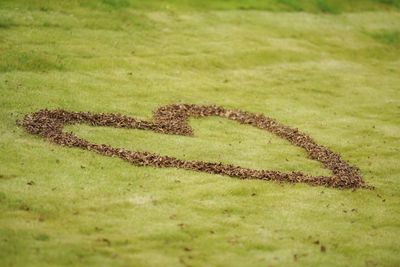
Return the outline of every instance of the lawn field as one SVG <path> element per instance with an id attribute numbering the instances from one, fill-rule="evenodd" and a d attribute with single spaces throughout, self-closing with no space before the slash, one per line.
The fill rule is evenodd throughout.
<path id="1" fill-rule="evenodd" d="M 255 1 L 113 0 L 93 1 L 0 0 L 0 266 L 348 266 L 400 266 L 400 2 L 396 0 L 314 1 L 276 0 Z M 177 103 L 218 106 L 263 114 L 309 135 L 318 143 L 338 153 L 352 165 L 359 167 L 366 183 L 376 189 L 343 190 L 314 186 L 242 179 L 173 168 L 138 167 L 118 159 L 75 148 L 62 147 L 30 134 L 17 124 L 25 115 L 45 108 L 122 114 L 149 121 L 158 107 Z M 313 175 L 331 175 L 321 164 L 309 158 L 304 150 L 267 132 L 219 117 L 190 118 L 194 136 L 168 135 L 141 130 L 71 125 L 65 128 L 94 143 L 110 145 L 136 151 L 147 151 L 186 160 L 198 160 L 238 165 L 247 168 L 302 172 Z"/>

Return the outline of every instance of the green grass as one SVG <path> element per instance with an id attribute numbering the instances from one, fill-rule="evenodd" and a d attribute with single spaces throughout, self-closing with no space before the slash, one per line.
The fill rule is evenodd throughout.
<path id="1" fill-rule="evenodd" d="M 400 17 L 398 1 L 291 1 L 110 1 L 0 1 L 0 266 L 348 266 L 400 266 L 400 152 L 400 52 L 399 41 Z M 344 191 L 304 185 L 282 185 L 268 182 L 248 181 L 176 169 L 161 169 L 133 166 L 118 159 L 105 157 L 85 151 L 60 147 L 28 134 L 16 125 L 16 120 L 41 108 L 62 108 L 75 111 L 114 112 L 149 120 L 157 107 L 174 103 L 215 104 L 264 114 L 307 133 L 360 168 L 367 182 L 377 190 Z M 319 163 L 308 159 L 304 151 L 262 131 L 219 118 L 191 119 L 195 137 L 171 136 L 136 130 L 127 130 L 76 125 L 67 128 L 92 141 L 190 159 L 219 161 L 254 168 L 268 168 L 285 171 L 298 170 L 313 174 L 329 174 Z M 327 248 L 321 253 L 321 244 Z"/>
<path id="2" fill-rule="evenodd" d="M 332 4 L 331 4 L 324 0 L 318 0 L 316 1 L 318 9 L 321 11 L 325 13 L 337 14 L 339 12 L 337 7 L 336 7 Z"/>
<path id="3" fill-rule="evenodd" d="M 384 44 L 390 45 L 393 46 L 399 46 L 400 44 L 400 32 L 398 31 L 391 31 L 387 32 L 383 31 L 385 32 L 380 32 L 372 34 L 372 37 Z"/>

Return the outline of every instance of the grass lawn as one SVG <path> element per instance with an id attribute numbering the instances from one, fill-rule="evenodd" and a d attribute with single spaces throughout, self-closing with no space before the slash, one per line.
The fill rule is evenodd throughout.
<path id="1" fill-rule="evenodd" d="M 276 0 L 256 1 L 167 1 L 89 0 L 85 1 L 1 0 L 0 8 L 0 266 L 347 266 L 400 266 L 400 2 L 396 0 L 314 1 Z M 124 161 L 73 148 L 62 147 L 27 133 L 15 123 L 26 114 L 45 108 L 81 111 L 120 113 L 149 121 L 158 107 L 176 103 L 216 105 L 263 114 L 306 133 L 323 145 L 342 155 L 345 160 L 360 168 L 366 182 L 377 189 L 343 190 L 260 181 L 251 181 L 178 169 L 163 169 L 133 166 Z M 194 137 L 160 134 L 147 131 L 73 125 L 66 129 L 91 141 L 141 151 L 148 151 L 183 159 L 229 163 L 249 168 L 285 171 L 301 171 L 314 175 L 331 175 L 320 163 L 307 158 L 305 151 L 261 130 L 217 117 L 190 119 Z"/>

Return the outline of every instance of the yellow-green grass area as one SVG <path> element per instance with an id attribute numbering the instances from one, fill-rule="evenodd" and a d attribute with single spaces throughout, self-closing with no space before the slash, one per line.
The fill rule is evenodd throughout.
<path id="1" fill-rule="evenodd" d="M 400 14 L 398 1 L 177 1 L 3 1 L 0 8 L 0 266 L 400 266 Z M 345 160 L 360 168 L 367 183 L 374 186 L 376 190 L 342 190 L 260 181 L 250 181 L 184 170 L 133 166 L 119 159 L 106 157 L 82 150 L 57 146 L 26 132 L 15 123 L 26 114 L 45 108 L 81 111 L 120 113 L 149 121 L 155 108 L 173 103 L 212 104 L 264 114 L 310 135 L 319 143 L 341 154 Z M 144 131 L 73 125 L 66 129 L 93 142 L 173 156 L 183 159 L 229 163 L 245 167 L 286 171 L 296 170 L 315 175 L 330 175 L 319 163 L 308 159 L 304 151 L 266 132 L 217 117 L 190 119 L 194 137 L 165 135 Z"/>

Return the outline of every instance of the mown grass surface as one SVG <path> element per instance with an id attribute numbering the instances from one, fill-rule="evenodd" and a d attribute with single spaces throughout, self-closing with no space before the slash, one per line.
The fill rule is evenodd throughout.
<path id="1" fill-rule="evenodd" d="M 398 266 L 400 262 L 399 154 L 400 136 L 400 56 L 398 32 L 400 21 L 397 1 L 354 1 L 353 6 L 344 1 L 318 1 L 301 4 L 296 1 L 205 1 L 138 2 L 108 1 L 1 1 L 0 7 L 0 266 L 289 266 Z M 162 105 L 179 103 L 212 104 L 262 113 L 307 133 L 321 143 L 342 154 L 345 159 L 361 168 L 367 182 L 377 190 L 343 191 L 303 185 L 286 185 L 257 181 L 247 181 L 181 170 L 135 167 L 124 162 L 75 149 L 61 148 L 26 133 L 15 124 L 25 114 L 44 108 L 62 108 L 75 111 L 114 112 L 149 120 L 154 109 Z M 187 159 L 220 161 L 255 168 L 268 168 L 287 171 L 300 170 L 314 174 L 327 174 L 319 164 L 306 158 L 303 151 L 261 131 L 218 118 L 192 119 L 196 137 L 168 136 L 143 131 L 75 126 L 67 128 L 90 140 L 134 149 L 151 151 Z"/>

